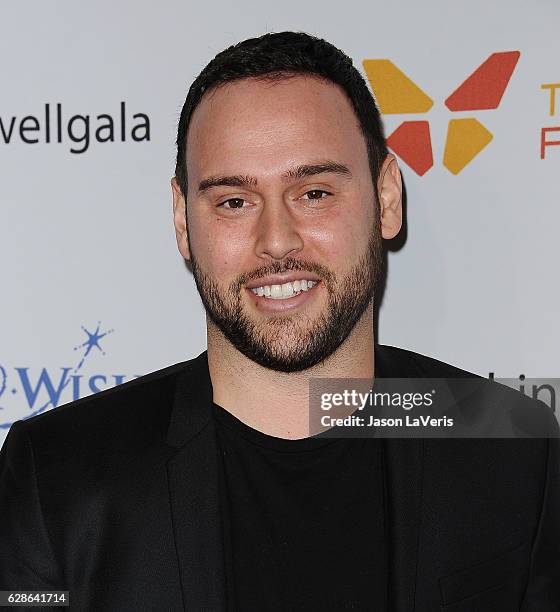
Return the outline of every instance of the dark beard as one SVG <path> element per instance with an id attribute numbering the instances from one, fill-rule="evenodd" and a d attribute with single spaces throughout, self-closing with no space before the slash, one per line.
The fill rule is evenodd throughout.
<path id="1" fill-rule="evenodd" d="M 374 295 L 381 268 L 382 250 L 380 230 L 373 228 L 367 250 L 344 278 L 342 283 L 336 283 L 332 273 L 325 267 L 309 262 L 287 258 L 282 263 L 275 262 L 248 275 L 241 275 L 223 296 L 218 286 L 200 267 L 191 252 L 191 259 L 193 276 L 207 314 L 233 346 L 248 358 L 264 367 L 281 372 L 293 372 L 305 370 L 321 362 L 331 355 L 348 336 L 367 308 Z M 311 271 L 318 275 L 326 285 L 328 296 L 327 312 L 322 314 L 307 330 L 297 322 L 308 320 L 307 314 L 300 312 L 287 315 L 268 317 L 266 323 L 267 333 L 263 334 L 258 325 L 250 321 L 242 309 L 241 291 L 249 280 L 287 271 Z M 292 342 L 288 343 L 282 338 L 291 338 Z"/>

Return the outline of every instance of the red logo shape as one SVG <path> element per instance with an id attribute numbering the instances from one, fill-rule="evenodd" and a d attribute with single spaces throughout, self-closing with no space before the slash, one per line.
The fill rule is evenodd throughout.
<path id="1" fill-rule="evenodd" d="M 445 104 L 450 111 L 484 110 L 496 109 L 499 105 L 520 56 L 519 50 L 509 52 L 498 52 L 491 55 L 445 100 Z"/>
<path id="2" fill-rule="evenodd" d="M 427 121 L 404 121 L 387 139 L 387 145 L 410 167 L 420 176 L 424 175 L 433 165 L 433 158 L 429 122 Z"/>

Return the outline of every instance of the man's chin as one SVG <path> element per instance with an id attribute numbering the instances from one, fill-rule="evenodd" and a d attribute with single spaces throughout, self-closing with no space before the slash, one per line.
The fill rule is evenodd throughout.
<path id="1" fill-rule="evenodd" d="M 301 372 L 314 366 L 318 362 L 315 355 L 303 355 L 297 352 L 286 352 L 281 354 L 268 351 L 258 351 L 247 355 L 251 360 L 265 368 L 280 372 L 286 373 Z"/>
<path id="2" fill-rule="evenodd" d="M 245 342 L 238 344 L 237 348 L 252 360 L 264 367 L 281 372 L 300 372 L 313 367 L 325 359 L 337 349 L 340 342 L 333 330 L 329 333 L 328 326 L 319 328 L 306 321 L 302 324 L 286 326 L 270 324 L 263 328 L 253 328 L 253 333 L 245 335 Z"/>
<path id="3" fill-rule="evenodd" d="M 299 361 L 307 362 L 309 358 L 303 355 L 302 348 L 310 345 L 310 339 L 304 335 L 296 337 L 292 334 L 280 335 L 276 334 L 274 337 L 265 335 L 251 341 L 249 344 L 253 349 L 252 353 L 257 354 L 261 361 L 290 369 L 296 367 Z"/>

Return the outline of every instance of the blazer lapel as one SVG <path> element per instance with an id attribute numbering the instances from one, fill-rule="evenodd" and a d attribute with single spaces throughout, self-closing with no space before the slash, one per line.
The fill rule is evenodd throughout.
<path id="1" fill-rule="evenodd" d="M 172 519 L 180 575 L 184 609 L 189 611 L 208 610 L 216 611 L 225 610 L 225 578 L 218 484 L 218 453 L 214 425 L 211 417 L 212 389 L 206 351 L 194 359 L 178 376 L 166 443 L 179 449 L 168 462 L 167 467 Z"/>
<path id="2" fill-rule="evenodd" d="M 424 456 L 424 439 L 409 439 L 387 438 L 383 440 L 386 476 L 388 539 L 389 601 L 391 612 L 413 612 L 415 608 L 416 572 L 418 557 L 422 495 L 422 484 Z M 387 378 L 404 378 L 422 375 L 412 370 L 385 350 L 383 346 L 375 344 L 375 376 Z"/>

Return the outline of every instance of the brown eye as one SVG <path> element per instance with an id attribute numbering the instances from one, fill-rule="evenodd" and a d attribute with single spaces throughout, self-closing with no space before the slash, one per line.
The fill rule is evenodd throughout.
<path id="1" fill-rule="evenodd" d="M 330 193 L 325 191 L 326 190 L 310 190 L 304 195 L 308 196 L 308 199 L 318 200 L 319 199 L 323 199 L 322 195 L 320 194 L 331 195 Z"/>
<path id="2" fill-rule="evenodd" d="M 231 198 L 221 203 L 219 206 L 222 206 L 228 209 L 237 209 L 242 208 L 243 204 L 246 201 L 240 198 Z M 229 207 L 224 205 L 229 204 Z"/>

